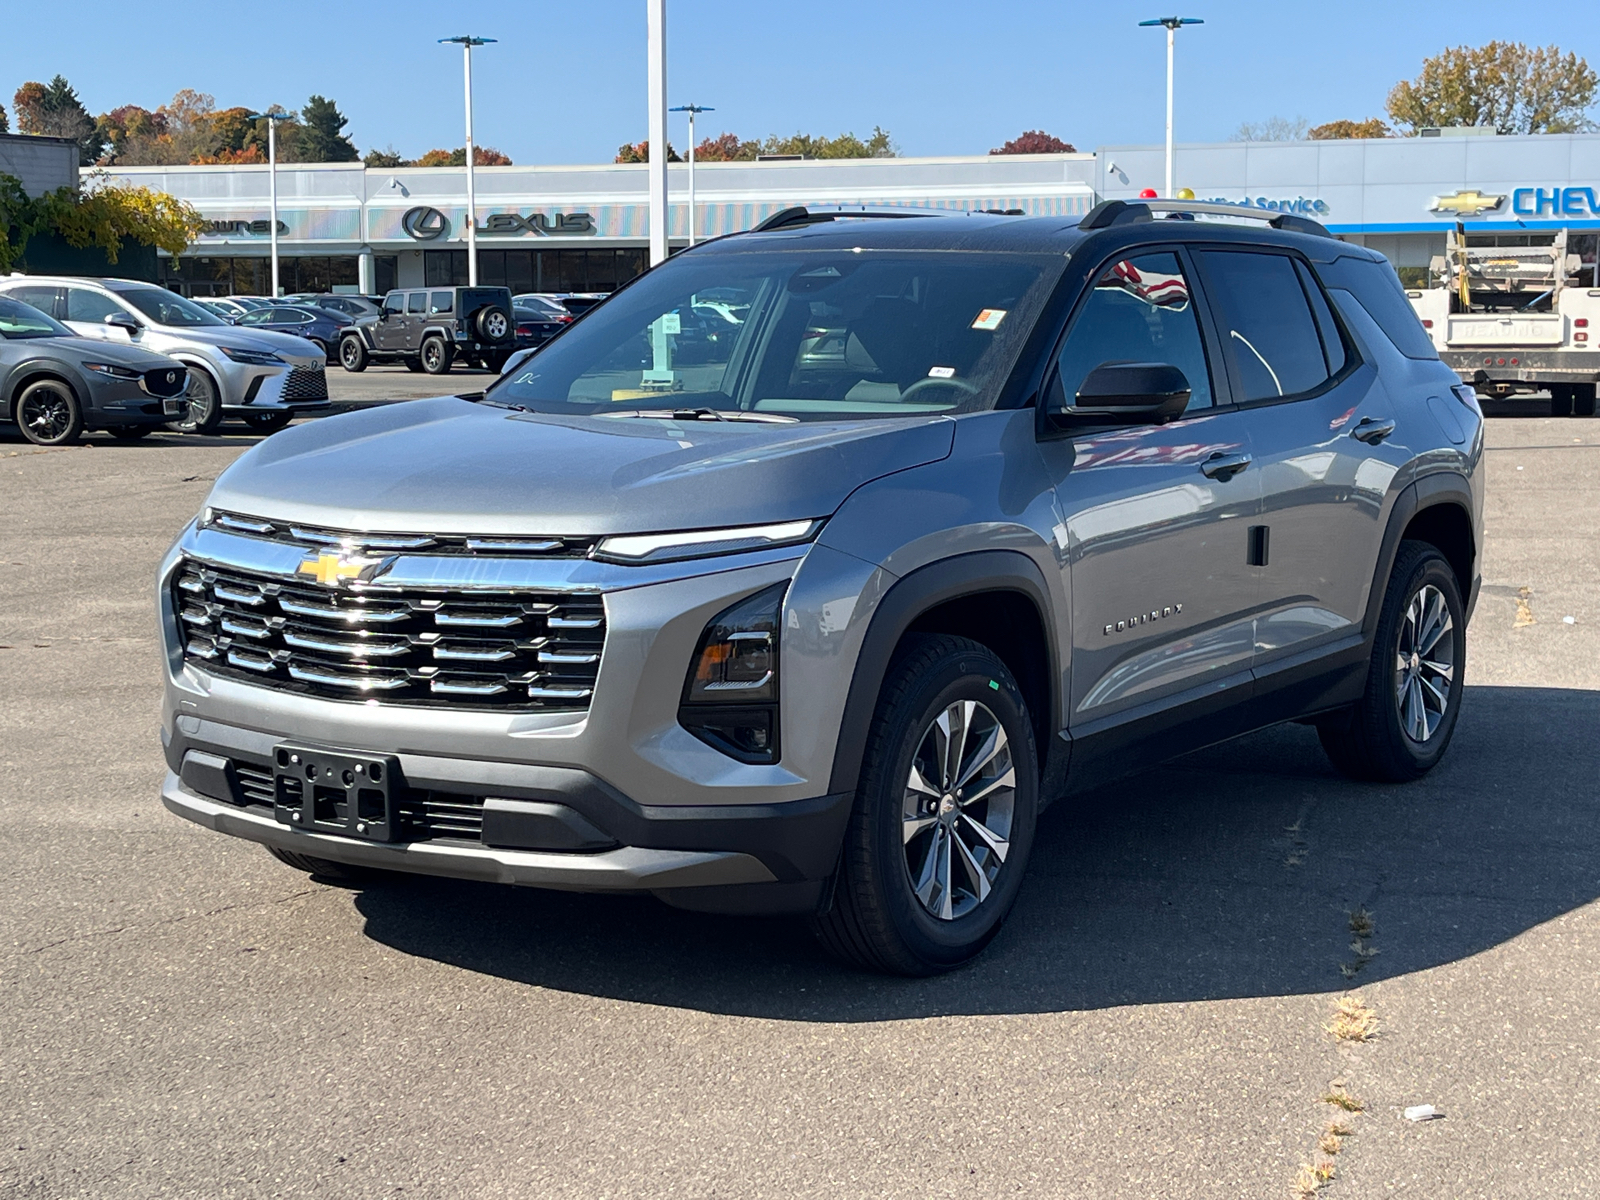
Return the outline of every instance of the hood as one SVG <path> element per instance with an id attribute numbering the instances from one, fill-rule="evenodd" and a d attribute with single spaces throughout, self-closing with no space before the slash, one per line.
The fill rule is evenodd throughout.
<path id="1" fill-rule="evenodd" d="M 31 340 L 25 344 L 41 348 L 50 355 L 67 358 L 80 363 L 86 361 L 104 362 L 141 371 L 146 371 L 164 367 L 182 367 L 173 358 L 136 346 L 97 339 L 76 336 Z"/>
<path id="2" fill-rule="evenodd" d="M 320 352 L 305 339 L 295 335 L 254 328 L 225 325 L 221 326 L 151 326 L 156 330 L 178 339 L 212 345 L 264 351 L 288 358 L 322 360 Z"/>
<path id="3" fill-rule="evenodd" d="M 770 424 L 575 417 L 520 413 L 449 396 L 360 411 L 288 428 L 245 453 L 218 479 L 207 504 L 268 519 L 366 531 L 591 536 L 746 525 L 828 516 L 855 488 L 884 475 L 940 459 L 950 454 L 955 422 L 943 416 L 826 423 Z"/>

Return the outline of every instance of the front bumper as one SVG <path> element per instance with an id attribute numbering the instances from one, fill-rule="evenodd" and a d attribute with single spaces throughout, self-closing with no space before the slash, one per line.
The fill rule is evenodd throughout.
<path id="1" fill-rule="evenodd" d="M 325 376 L 326 363 L 321 353 L 292 357 L 285 355 L 287 366 L 265 366 L 237 363 L 229 359 L 213 365 L 221 389 L 223 410 L 231 412 L 308 411 L 330 407 Z"/>
<path id="2" fill-rule="evenodd" d="M 170 811 L 213 830 L 294 852 L 353 865 L 481 881 L 575 891 L 641 891 L 773 883 L 774 875 L 754 856 L 736 852 L 694 851 L 622 847 L 590 854 L 515 850 L 429 842 L 382 844 L 289 829 L 262 812 L 238 808 L 192 791 L 176 774 L 166 774 L 161 800 Z"/>

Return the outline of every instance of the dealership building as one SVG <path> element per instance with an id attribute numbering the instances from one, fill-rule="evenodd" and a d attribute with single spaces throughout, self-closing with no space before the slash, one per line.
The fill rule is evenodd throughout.
<path id="1" fill-rule="evenodd" d="M 1600 220 L 1600 134 L 1501 137 L 1473 135 L 1364 140 L 1180 145 L 1176 153 L 1176 182 L 1198 198 L 1298 213 L 1317 219 L 1338 235 L 1386 253 L 1409 283 L 1420 283 L 1454 223 L 1501 244 L 1536 244 L 1560 227 L 1575 231 L 1567 246 L 1594 272 Z M 829 204 L 1011 210 L 1037 215 L 1078 216 L 1102 199 L 1131 199 L 1164 179 L 1163 149 L 1157 146 L 1112 146 L 1091 154 L 705 163 L 696 166 L 695 236 L 700 239 L 745 229 L 786 206 Z M 285 164 L 278 166 L 280 281 L 285 291 L 373 291 L 466 282 L 465 168 L 367 169 L 358 164 Z M 648 260 L 647 167 L 641 163 L 594 166 L 477 168 L 479 281 L 523 292 L 608 291 L 642 271 Z M 158 264 L 162 283 L 191 295 L 264 294 L 269 288 L 269 180 L 263 166 L 114 167 L 113 176 L 172 194 L 193 204 L 210 223 L 189 253 Z M 670 166 L 672 246 L 688 241 L 687 164 Z"/>

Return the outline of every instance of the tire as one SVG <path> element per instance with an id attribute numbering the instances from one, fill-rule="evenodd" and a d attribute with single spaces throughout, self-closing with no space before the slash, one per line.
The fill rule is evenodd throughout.
<path id="1" fill-rule="evenodd" d="M 340 884 L 355 884 L 393 877 L 395 873 L 377 869 L 348 864 L 269 846 L 267 850 L 272 856 L 288 866 L 311 875 L 320 880 Z"/>
<path id="2" fill-rule="evenodd" d="M 185 397 L 187 407 L 184 415 L 178 419 L 169 423 L 169 427 L 180 432 L 207 435 L 214 433 L 221 423 L 223 416 L 219 389 L 213 377 L 205 370 L 192 366 L 189 371 L 189 382 Z"/>
<path id="3" fill-rule="evenodd" d="M 1594 417 L 1596 413 L 1596 389 L 1594 384 L 1581 384 L 1573 386 L 1575 391 L 1573 411 L 1575 416 L 1582 417 Z"/>
<path id="4" fill-rule="evenodd" d="M 424 368 L 419 358 L 412 356 L 407 356 L 401 360 L 407 371 L 414 373 L 421 373 Z"/>
<path id="5" fill-rule="evenodd" d="M 70 386 L 58 380 L 47 379 L 34 382 L 22 390 L 15 403 L 13 415 L 25 438 L 35 444 L 43 446 L 62 446 L 76 443 L 82 434 L 84 425 L 81 408 Z"/>
<path id="6" fill-rule="evenodd" d="M 1443 756 L 1457 723 L 1464 684 L 1465 650 L 1465 616 L 1458 583 L 1447 559 L 1431 544 L 1407 540 L 1401 544 L 1385 593 L 1363 698 L 1352 706 L 1317 720 L 1319 739 L 1333 765 L 1350 778 L 1372 782 L 1404 782 L 1424 776 Z M 1436 633 L 1441 608 L 1450 625 Z"/>
<path id="7" fill-rule="evenodd" d="M 874 971 L 923 977 L 952 969 L 976 956 L 995 936 L 1018 895 L 1032 845 L 1038 798 L 1037 752 L 1028 708 L 1011 674 L 997 656 L 974 640 L 944 635 L 912 635 L 888 670 L 870 732 L 856 801 L 845 836 L 831 908 L 813 920 L 813 930 L 827 951 L 850 963 Z M 977 766 L 984 794 L 963 802 L 954 779 L 940 767 L 941 723 L 965 716 L 964 732 L 976 734 L 977 751 L 969 749 L 958 764 L 970 772 Z"/>
<path id="8" fill-rule="evenodd" d="M 116 426 L 108 427 L 107 431 L 113 438 L 123 441 L 132 441 L 141 439 L 154 432 L 155 427 L 151 425 L 140 425 L 138 426 Z"/>
<path id="9" fill-rule="evenodd" d="M 370 360 L 365 346 L 357 336 L 347 336 L 340 339 L 339 354 L 339 361 L 344 370 L 351 373 L 359 373 L 365 370 Z"/>
<path id="10" fill-rule="evenodd" d="M 1566 417 L 1572 415 L 1574 404 L 1574 388 L 1569 385 L 1551 385 L 1549 389 L 1552 399 L 1552 417 Z"/>
<path id="11" fill-rule="evenodd" d="M 509 341 L 513 337 L 515 326 L 505 309 L 495 305 L 486 305 L 473 314 L 472 325 L 481 340 L 491 344 L 495 344 Z"/>
<path id="12" fill-rule="evenodd" d="M 451 347 L 439 335 L 432 335 L 422 341 L 419 356 L 422 370 L 431 375 L 442 375 L 449 372 L 452 361 Z"/>
<path id="13" fill-rule="evenodd" d="M 291 412 L 269 412 L 247 413 L 243 415 L 244 423 L 254 432 L 269 435 L 287 427 L 295 415 Z"/>
<path id="14" fill-rule="evenodd" d="M 333 359 L 333 355 L 331 349 L 327 343 L 317 338 L 308 338 L 320 349 L 325 364 Z"/>

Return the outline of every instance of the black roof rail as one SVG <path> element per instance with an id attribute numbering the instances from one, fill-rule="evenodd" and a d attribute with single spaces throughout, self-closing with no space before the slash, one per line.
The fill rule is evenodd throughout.
<path id="1" fill-rule="evenodd" d="M 869 218 L 900 219 L 954 214 L 950 211 L 901 208 L 837 208 L 811 209 L 804 206 L 796 206 L 779 210 L 752 227 L 749 232 L 760 232 L 797 227 L 843 219 Z"/>
<path id="2" fill-rule="evenodd" d="M 1199 215 L 1261 221 L 1279 230 L 1331 238 L 1335 236 L 1321 223 L 1295 214 L 1247 206 L 1213 202 L 1159 199 L 1152 198 L 1135 201 L 1107 200 L 1096 205 L 1079 223 L 1078 228 L 1085 230 L 1095 230 L 1123 224 L 1153 220 L 1156 212 L 1165 213 L 1169 218 L 1192 219 Z"/>

